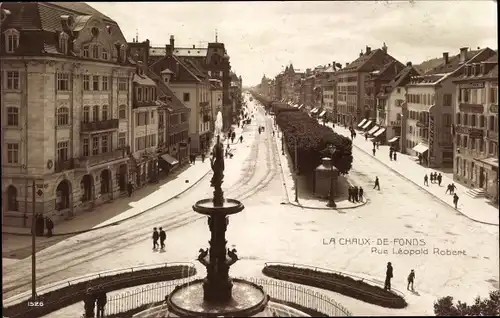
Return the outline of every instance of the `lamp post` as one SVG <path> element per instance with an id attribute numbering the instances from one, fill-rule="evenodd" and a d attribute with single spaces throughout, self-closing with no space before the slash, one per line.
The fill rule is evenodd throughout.
<path id="1" fill-rule="evenodd" d="M 32 181 L 32 228 L 31 232 L 32 236 L 32 251 L 31 255 L 32 261 L 32 301 L 36 301 L 36 233 L 36 226 L 37 222 L 36 217 L 36 209 L 35 205 L 36 201 L 36 196 L 35 192 L 36 186 L 35 184 L 36 182 L 34 178 Z"/>
<path id="2" fill-rule="evenodd" d="M 334 167 L 333 163 L 334 155 L 336 151 L 336 147 L 331 145 L 330 144 L 328 150 L 329 148 L 331 163 L 330 161 L 331 167 L 331 178 L 330 187 L 329 200 L 327 206 L 329 207 L 336 208 L 336 204 L 334 201 Z"/>
<path id="3" fill-rule="evenodd" d="M 289 137 L 293 140 L 294 144 L 294 168 L 295 194 L 295 202 L 298 202 L 298 163 L 297 159 L 298 155 L 297 150 L 297 141 L 295 137 Z"/>

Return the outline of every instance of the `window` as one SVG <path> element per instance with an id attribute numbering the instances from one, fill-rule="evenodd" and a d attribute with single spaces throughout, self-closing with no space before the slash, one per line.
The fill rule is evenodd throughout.
<path id="1" fill-rule="evenodd" d="M 471 94 L 470 99 L 471 103 L 476 103 L 477 99 L 477 90 L 475 89 L 471 89 Z"/>
<path id="2" fill-rule="evenodd" d="M 126 144 L 126 133 L 124 132 L 120 132 L 118 136 L 118 147 L 122 149 L 125 148 Z"/>
<path id="3" fill-rule="evenodd" d="M 463 125 L 468 125 L 468 114 L 463 114 Z"/>
<path id="4" fill-rule="evenodd" d="M 450 114 L 443 114 L 444 126 L 451 126 L 452 124 L 452 115 Z"/>
<path id="5" fill-rule="evenodd" d="M 69 79 L 69 74 L 67 73 L 57 73 L 57 90 L 60 91 L 68 91 L 70 90 Z"/>
<path id="6" fill-rule="evenodd" d="M 84 138 L 83 141 L 82 156 L 84 157 L 88 157 L 90 154 L 90 143 L 88 138 Z"/>
<path id="7" fill-rule="evenodd" d="M 148 125 L 149 121 L 148 113 L 146 112 L 138 112 L 140 113 L 136 113 L 136 126 L 141 126 Z"/>
<path id="8" fill-rule="evenodd" d="M 108 134 L 107 136 L 106 134 L 101 136 L 101 152 L 103 153 L 107 153 L 109 151 L 108 140 L 109 142 Z"/>
<path id="9" fill-rule="evenodd" d="M 102 49 L 101 55 L 103 60 L 108 60 L 109 56 L 108 51 L 106 49 Z"/>
<path id="10" fill-rule="evenodd" d="M 5 32 L 5 37 L 6 43 L 5 47 L 6 49 L 6 53 L 14 53 L 15 51 L 19 45 L 19 32 L 14 29 L 10 29 Z"/>
<path id="11" fill-rule="evenodd" d="M 489 154 L 493 154 L 494 152 L 495 145 L 493 141 L 489 141 L 488 148 L 488 152 Z"/>
<path id="12" fill-rule="evenodd" d="M 498 87 L 491 87 L 490 90 L 490 103 L 495 104 L 499 103 L 498 102 Z"/>
<path id="13" fill-rule="evenodd" d="M 85 91 L 89 91 L 90 89 L 90 76 L 88 75 L 83 75 L 83 90 Z"/>
<path id="14" fill-rule="evenodd" d="M 463 142 L 462 146 L 465 148 L 468 148 L 468 138 L 467 136 L 463 136 Z"/>
<path id="15" fill-rule="evenodd" d="M 443 106 L 452 106 L 452 94 L 444 94 L 443 97 Z"/>
<path id="16" fill-rule="evenodd" d="M 137 101 L 142 101 L 142 91 L 143 91 L 142 87 L 138 87 L 137 90 Z"/>
<path id="17" fill-rule="evenodd" d="M 460 147 L 461 145 L 461 135 L 457 134 L 456 139 L 456 147 Z"/>
<path id="18" fill-rule="evenodd" d="M 485 117 L 484 115 L 480 115 L 479 120 L 479 126 L 480 128 L 484 128 L 485 126 Z"/>
<path id="19" fill-rule="evenodd" d="M 93 82 L 92 87 L 93 91 L 99 91 L 99 76 L 95 75 L 93 77 L 92 75 Z"/>
<path id="20" fill-rule="evenodd" d="M 461 124 L 461 115 L 462 114 L 458 113 L 456 115 L 456 124 L 459 125 Z"/>
<path id="21" fill-rule="evenodd" d="M 90 54 L 89 53 L 89 46 L 84 46 L 83 49 L 83 57 L 85 58 L 89 58 Z"/>
<path id="22" fill-rule="evenodd" d="M 127 118 L 126 109 L 126 105 L 120 105 L 119 108 L 119 119 L 125 119 Z"/>
<path id="23" fill-rule="evenodd" d="M 60 162 L 64 162 L 68 160 L 69 146 L 69 141 L 65 141 L 63 142 L 58 142 L 57 145 L 57 160 Z"/>
<path id="24" fill-rule="evenodd" d="M 118 91 L 127 91 L 128 89 L 128 85 L 127 85 L 128 83 L 126 78 L 119 78 L 118 81 Z"/>
<path id="25" fill-rule="evenodd" d="M 20 75 L 18 71 L 7 71 L 6 74 L 5 88 L 8 89 L 18 90 L 20 87 Z"/>
<path id="26" fill-rule="evenodd" d="M 99 137 L 97 136 L 93 136 L 92 139 L 92 155 L 98 155 L 99 153 Z"/>
<path id="27" fill-rule="evenodd" d="M 108 120 L 108 114 L 109 116 L 108 109 L 108 105 L 103 105 L 102 108 L 102 115 L 101 120 L 106 121 L 104 120 Z"/>
<path id="28" fill-rule="evenodd" d="M 109 89 L 109 77 L 107 76 L 102 76 L 102 85 L 101 87 L 102 91 L 108 91 Z"/>
<path id="29" fill-rule="evenodd" d="M 57 125 L 60 126 L 65 126 L 69 124 L 69 109 L 66 107 L 60 107 L 57 111 Z"/>
<path id="30" fill-rule="evenodd" d="M 474 114 L 471 115 L 471 120 L 470 125 L 473 127 L 475 127 L 477 123 L 476 122 L 476 115 Z"/>
<path id="31" fill-rule="evenodd" d="M 99 58 L 99 46 L 97 45 L 93 45 L 92 48 L 92 58 L 97 59 Z"/>
<path id="32" fill-rule="evenodd" d="M 7 163 L 12 164 L 18 164 L 19 162 L 19 144 L 17 143 L 7 143 Z"/>
<path id="33" fill-rule="evenodd" d="M 484 139 L 480 138 L 479 141 L 479 150 L 480 152 L 484 152 L 484 146 L 485 142 L 484 144 Z"/>
<path id="34" fill-rule="evenodd" d="M 137 137 L 135 141 L 136 146 L 136 150 L 142 150 L 146 148 L 146 136 L 141 136 L 143 137 Z"/>
<path id="35" fill-rule="evenodd" d="M 92 121 L 94 121 L 92 122 L 99 121 L 99 107 L 100 106 L 96 105 L 94 106 L 93 107 Z"/>
<path id="36" fill-rule="evenodd" d="M 67 54 L 68 50 L 68 35 L 65 33 L 60 33 L 59 38 L 59 49 L 61 53 L 66 54 Z"/>
<path id="37" fill-rule="evenodd" d="M 90 107 L 88 106 L 84 106 L 83 111 L 83 122 L 86 123 L 90 122 Z"/>
<path id="38" fill-rule="evenodd" d="M 12 126 L 16 127 L 19 126 L 19 108 L 15 107 L 7 107 L 7 126 Z"/>
<path id="39" fill-rule="evenodd" d="M 183 101 L 185 102 L 189 102 L 190 100 L 190 93 L 183 93 Z"/>
<path id="40" fill-rule="evenodd" d="M 8 200 L 7 209 L 9 211 L 18 211 L 17 193 L 17 189 L 13 186 L 11 184 L 8 188 L 7 193 L 7 202 Z"/>

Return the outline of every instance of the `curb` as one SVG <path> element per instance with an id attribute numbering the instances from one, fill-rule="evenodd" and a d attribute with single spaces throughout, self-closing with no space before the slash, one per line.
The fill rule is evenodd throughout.
<path id="1" fill-rule="evenodd" d="M 53 237 L 57 236 L 61 236 L 76 235 L 106 228 L 118 225 L 124 222 L 128 221 L 154 209 L 174 199 L 183 194 L 192 188 L 204 179 L 211 171 L 209 168 L 209 171 L 202 175 L 197 181 L 193 183 L 187 188 L 179 193 L 174 195 L 168 199 L 162 202 L 136 214 L 115 222 L 94 228 L 83 230 L 72 232 L 61 233 L 53 234 Z M 32 233 L 22 233 L 2 232 L 2 234 L 5 234 L 21 236 L 32 236 Z"/>
<path id="2" fill-rule="evenodd" d="M 437 199 L 443 204 L 464 216 L 465 217 L 475 222 L 481 223 L 481 224 L 497 226 L 500 224 L 491 223 L 478 220 L 472 218 L 460 211 L 460 210 L 456 209 L 452 206 L 446 201 L 435 195 L 431 192 L 426 189 L 416 182 L 410 179 L 403 174 L 396 170 L 391 167 L 377 158 L 376 156 L 375 158 L 376 160 L 383 165 L 400 176 L 404 179 L 411 182 L 419 188 L 423 190 Z M 353 144 L 353 146 L 365 153 L 369 155 L 370 153 L 367 151 L 358 146 Z"/>

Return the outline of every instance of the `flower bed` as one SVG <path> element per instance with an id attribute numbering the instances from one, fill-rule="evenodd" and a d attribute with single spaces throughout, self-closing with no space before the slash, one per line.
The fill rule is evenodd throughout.
<path id="1" fill-rule="evenodd" d="M 180 279 L 192 276 L 196 274 L 196 268 L 184 265 L 173 266 L 141 270 L 102 277 L 68 286 L 57 290 L 51 291 L 39 296 L 44 303 L 43 307 L 28 307 L 26 301 L 9 307 L 3 308 L 3 315 L 12 318 L 25 318 L 40 317 L 83 300 L 86 294 L 88 288 L 98 289 L 101 292 L 108 292 L 161 281 L 174 280 Z"/>
<path id="2" fill-rule="evenodd" d="M 407 304 L 403 297 L 381 288 L 350 277 L 334 273 L 323 272 L 311 269 L 281 265 L 267 265 L 262 271 L 266 276 L 278 279 L 324 289 L 339 293 L 366 302 L 384 307 L 393 308 L 405 308 Z"/>

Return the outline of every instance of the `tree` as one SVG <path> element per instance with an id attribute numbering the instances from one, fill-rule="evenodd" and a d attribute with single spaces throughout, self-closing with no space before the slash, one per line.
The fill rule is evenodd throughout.
<path id="1" fill-rule="evenodd" d="M 453 302 L 453 297 L 448 296 L 438 299 L 434 304 L 434 312 L 436 316 L 500 316 L 500 291 L 496 290 L 489 293 L 489 298 L 482 299 L 478 296 L 475 300 L 473 305 L 468 305 L 464 302 L 458 301 L 456 305 Z"/>

